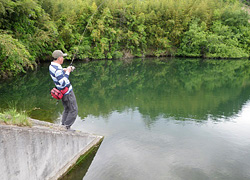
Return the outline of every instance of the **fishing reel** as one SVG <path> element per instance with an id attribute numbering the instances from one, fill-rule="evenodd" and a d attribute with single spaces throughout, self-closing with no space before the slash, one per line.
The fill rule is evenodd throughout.
<path id="1" fill-rule="evenodd" d="M 69 66 L 71 69 L 71 71 L 72 73 L 75 69 L 75 67 L 73 66 Z"/>

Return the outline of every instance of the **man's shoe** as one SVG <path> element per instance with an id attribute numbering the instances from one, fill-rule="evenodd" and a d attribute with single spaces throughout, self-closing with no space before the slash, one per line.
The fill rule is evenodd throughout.
<path id="1" fill-rule="evenodd" d="M 71 129 L 70 126 L 66 126 L 67 131 L 74 132 L 76 132 L 76 130 Z"/>
<path id="2" fill-rule="evenodd" d="M 72 132 L 76 132 L 76 130 L 71 129 L 67 129 L 67 131 Z"/>

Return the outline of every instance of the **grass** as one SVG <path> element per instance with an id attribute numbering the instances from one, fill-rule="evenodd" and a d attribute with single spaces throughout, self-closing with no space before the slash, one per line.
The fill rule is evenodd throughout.
<path id="1" fill-rule="evenodd" d="M 11 109 L 6 110 L 2 113 L 0 113 L 0 123 L 6 124 L 9 125 L 27 126 L 31 126 L 32 124 L 29 119 L 26 112 L 18 112 L 15 108 L 11 108 Z"/>

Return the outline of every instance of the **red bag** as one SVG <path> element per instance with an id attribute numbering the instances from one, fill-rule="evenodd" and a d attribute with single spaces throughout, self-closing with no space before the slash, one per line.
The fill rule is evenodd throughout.
<path id="1" fill-rule="evenodd" d="M 64 94 L 68 91 L 68 87 L 66 87 L 62 90 L 58 90 L 57 88 L 53 88 L 51 91 L 51 93 L 52 97 L 59 100 L 60 99 L 62 99 Z"/>

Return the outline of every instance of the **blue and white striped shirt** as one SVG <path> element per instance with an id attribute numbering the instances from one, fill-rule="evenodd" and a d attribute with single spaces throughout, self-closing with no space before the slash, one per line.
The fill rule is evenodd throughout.
<path id="1" fill-rule="evenodd" d="M 69 73 L 64 71 L 61 65 L 57 63 L 53 62 L 52 61 L 50 67 L 49 65 L 49 69 L 50 75 L 51 77 L 54 82 L 54 83 L 57 88 L 57 89 L 61 90 L 65 88 L 66 87 L 70 88 L 69 89 L 65 94 L 69 94 L 69 93 L 72 89 L 72 85 L 70 84 L 69 77 Z"/>

